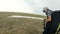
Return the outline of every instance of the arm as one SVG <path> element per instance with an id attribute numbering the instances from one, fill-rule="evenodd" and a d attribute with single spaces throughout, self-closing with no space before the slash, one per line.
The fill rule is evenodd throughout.
<path id="1" fill-rule="evenodd" d="M 51 16 L 48 16 L 46 20 L 46 22 L 51 21 Z"/>
<path id="2" fill-rule="evenodd" d="M 51 17 L 52 11 L 48 11 L 47 13 L 47 17 L 46 22 L 51 21 Z"/>

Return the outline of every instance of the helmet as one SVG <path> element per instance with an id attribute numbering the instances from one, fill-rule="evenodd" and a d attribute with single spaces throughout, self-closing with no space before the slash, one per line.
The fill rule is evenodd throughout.
<path id="1" fill-rule="evenodd" d="M 44 7 L 43 10 L 43 12 L 46 12 L 50 9 L 48 7 Z"/>

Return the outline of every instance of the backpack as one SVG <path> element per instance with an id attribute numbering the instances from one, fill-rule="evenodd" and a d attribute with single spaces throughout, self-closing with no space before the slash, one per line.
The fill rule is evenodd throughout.
<path id="1" fill-rule="evenodd" d="M 52 26 L 55 30 L 56 33 L 58 33 L 60 29 L 60 10 L 57 10 L 53 12 L 51 18 L 52 16 L 51 20 L 52 19 L 51 23 L 52 21 Z"/>

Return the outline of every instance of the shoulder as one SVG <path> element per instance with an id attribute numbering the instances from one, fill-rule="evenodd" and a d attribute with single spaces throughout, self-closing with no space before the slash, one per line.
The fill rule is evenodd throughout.
<path id="1" fill-rule="evenodd" d="M 52 16 L 50 15 L 54 12 L 51 10 L 50 9 L 47 13 L 48 16 Z"/>
<path id="2" fill-rule="evenodd" d="M 54 12 L 52 10 L 48 10 L 48 14 L 52 14 Z"/>

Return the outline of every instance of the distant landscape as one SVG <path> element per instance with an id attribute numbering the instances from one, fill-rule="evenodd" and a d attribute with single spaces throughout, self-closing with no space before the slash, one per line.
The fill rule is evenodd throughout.
<path id="1" fill-rule="evenodd" d="M 46 16 L 39 15 L 33 14 L 22 13 L 10 12 L 0 12 L 0 34 L 42 34 L 43 30 L 43 26 L 42 21 L 43 20 L 35 19 L 30 18 L 32 19 L 26 18 L 6 18 L 9 16 L 14 15 L 18 15 L 22 16 L 20 15 L 25 16 L 32 16 L 42 18 L 46 18 Z"/>

